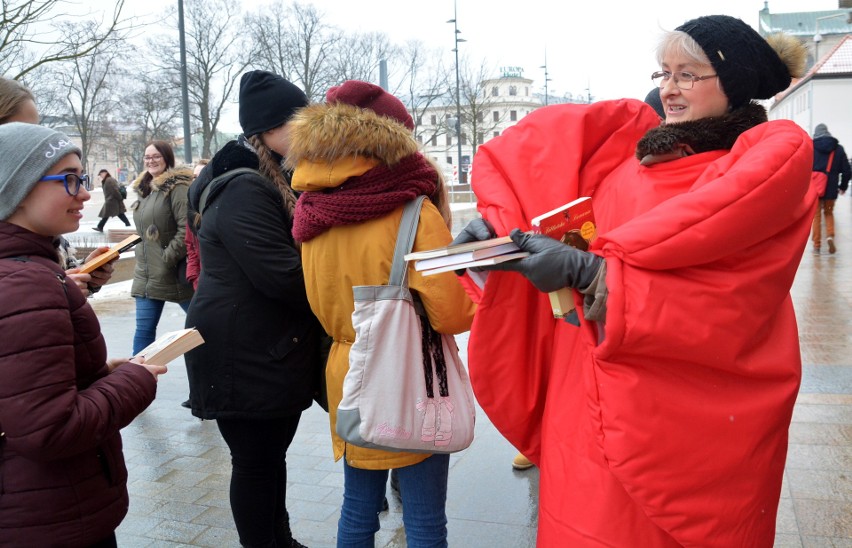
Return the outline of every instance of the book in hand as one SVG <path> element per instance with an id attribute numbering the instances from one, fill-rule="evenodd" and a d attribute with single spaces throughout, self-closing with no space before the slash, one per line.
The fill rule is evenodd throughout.
<path id="1" fill-rule="evenodd" d="M 96 270 L 105 264 L 119 257 L 121 253 L 128 250 L 140 242 L 141 238 L 137 233 L 126 238 L 113 246 L 106 252 L 83 264 L 79 269 L 79 273 L 90 273 Z"/>
<path id="2" fill-rule="evenodd" d="M 136 354 L 134 357 L 143 357 L 146 364 L 165 365 L 192 349 L 204 343 L 203 339 L 199 332 L 194 328 L 190 328 L 174 331 L 164 334 L 148 346 Z"/>
<path id="3" fill-rule="evenodd" d="M 532 228 L 534 232 L 546 235 L 586 252 L 590 244 L 597 234 L 592 207 L 591 197 L 582 197 L 531 219 Z M 572 290 L 568 287 L 549 293 L 549 297 L 555 319 L 563 319 L 575 310 Z"/>
<path id="4" fill-rule="evenodd" d="M 509 236 L 504 236 L 485 240 L 470 242 L 429 250 L 410 253 L 403 258 L 408 261 L 414 260 L 415 270 L 422 272 L 424 276 L 479 266 L 491 265 L 506 261 L 520 259 L 530 254 L 522 252 Z"/>
<path id="5" fill-rule="evenodd" d="M 515 251 L 517 252 L 507 253 L 501 255 L 480 259 L 471 260 L 457 264 L 453 264 L 436 267 L 428 269 L 417 269 L 416 263 L 414 269 L 421 270 L 423 275 L 427 276 L 457 270 L 483 266 L 492 265 L 508 261 L 517 260 L 530 256 L 529 252 Z"/>

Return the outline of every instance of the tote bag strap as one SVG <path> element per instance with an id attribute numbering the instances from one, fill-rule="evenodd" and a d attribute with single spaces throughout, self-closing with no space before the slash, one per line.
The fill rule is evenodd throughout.
<path id="1" fill-rule="evenodd" d="M 390 277 L 388 285 L 401 286 L 406 282 L 407 264 L 402 257 L 411 252 L 418 227 L 420 213 L 425 196 L 422 195 L 407 203 L 404 209 L 396 242 Z"/>

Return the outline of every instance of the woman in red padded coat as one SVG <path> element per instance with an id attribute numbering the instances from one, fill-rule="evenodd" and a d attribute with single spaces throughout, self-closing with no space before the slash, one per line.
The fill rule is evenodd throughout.
<path id="1" fill-rule="evenodd" d="M 785 89 L 805 66 L 802 45 L 780 37 L 763 38 L 741 21 L 727 16 L 707 16 L 690 21 L 665 36 L 658 50 L 659 71 L 651 76 L 659 85 L 666 121 L 639 100 L 606 101 L 587 106 L 567 105 L 540 109 L 480 149 L 475 159 L 473 184 L 483 218 L 467 226 L 456 242 L 508 233 L 531 257 L 491 267 L 483 290 L 470 289 L 480 303 L 469 340 L 470 369 L 477 398 L 499 430 L 541 469 L 538 543 L 542 546 L 772 546 L 787 445 L 787 432 L 801 375 L 796 323 L 789 292 L 808 234 L 817 196 L 809 186 L 812 152 L 809 136 L 789 120 L 767 122 L 765 109 L 750 100 L 768 98 Z M 592 196 L 599 236 L 586 253 L 544 236 L 527 234 L 529 219 L 580 196 Z M 553 319 L 546 293 L 565 286 L 574 288 L 580 327 Z"/>

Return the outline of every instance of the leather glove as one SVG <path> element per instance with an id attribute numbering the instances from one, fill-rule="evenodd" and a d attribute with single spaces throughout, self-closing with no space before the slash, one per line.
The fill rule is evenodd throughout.
<path id="1" fill-rule="evenodd" d="M 452 242 L 451 245 L 455 245 L 494 238 L 497 236 L 491 224 L 483 218 L 476 218 L 471 221 L 459 234 Z"/>
<path id="2" fill-rule="evenodd" d="M 582 251 L 544 235 L 527 233 L 515 228 L 510 234 L 512 239 L 521 250 L 531 253 L 527 258 L 480 267 L 484 270 L 516 271 L 528 278 L 533 285 L 542 292 L 552 292 L 564 287 L 582 289 L 588 287 L 594 280 L 599 270 L 604 265 L 604 259 L 594 254 Z"/>

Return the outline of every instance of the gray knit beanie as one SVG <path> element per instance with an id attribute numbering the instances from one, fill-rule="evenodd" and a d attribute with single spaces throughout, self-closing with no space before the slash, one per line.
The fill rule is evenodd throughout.
<path id="1" fill-rule="evenodd" d="M 814 139 L 826 136 L 831 136 L 828 130 L 826 124 L 820 123 L 815 127 L 813 137 Z"/>
<path id="2" fill-rule="evenodd" d="M 74 153 L 82 158 L 81 150 L 64 134 L 53 129 L 37 125 L 18 122 L 0 125 L 0 194 L 0 220 L 4 221 L 9 218 L 34 187 L 59 161 L 70 153 Z"/>

